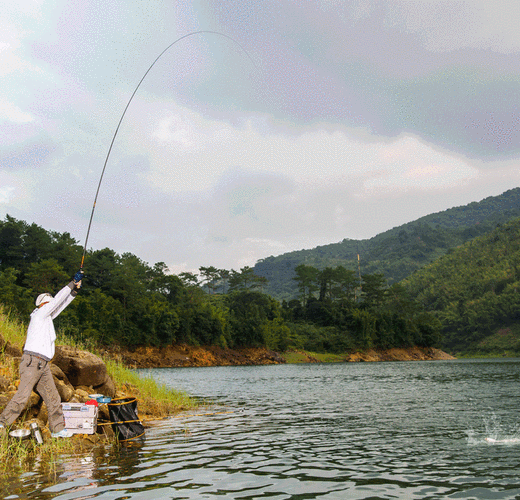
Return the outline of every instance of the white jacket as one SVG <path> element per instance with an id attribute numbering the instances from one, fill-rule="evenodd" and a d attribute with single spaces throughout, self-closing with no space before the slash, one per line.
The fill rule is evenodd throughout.
<path id="1" fill-rule="evenodd" d="M 41 356 L 49 361 L 53 358 L 55 351 L 55 342 L 56 336 L 53 321 L 72 301 L 78 293 L 74 288 L 74 282 L 71 282 L 62 289 L 52 298 L 46 303 L 33 311 L 30 316 L 30 322 L 28 328 L 26 341 L 24 347 L 24 352 L 34 353 Z"/>

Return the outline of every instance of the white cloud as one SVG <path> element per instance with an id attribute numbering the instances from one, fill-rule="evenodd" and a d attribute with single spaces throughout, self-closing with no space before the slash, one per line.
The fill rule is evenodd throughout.
<path id="1" fill-rule="evenodd" d="M 3 40 L 0 43 L 0 58 L 1 62 L 0 67 L 0 76 L 4 77 L 17 71 L 22 70 L 28 66 L 28 63 L 21 58 L 17 53 L 20 42 L 11 40 L 6 41 L 6 38 L 9 38 L 7 32 L 2 35 Z M 3 27 L 0 22 L 0 32 Z"/>
<path id="2" fill-rule="evenodd" d="M 485 0 L 473 0 L 469 2 L 448 2 L 444 0 L 396 0 L 387 11 L 393 25 L 405 25 L 407 31 L 418 33 L 428 50 L 436 52 L 445 52 L 465 48 L 488 49 L 505 54 L 517 52 L 520 48 L 520 34 L 518 27 L 520 20 L 520 3 L 516 0 L 496 0 L 492 2 Z"/>
<path id="3" fill-rule="evenodd" d="M 25 112 L 13 103 L 0 99 L 0 121 L 7 120 L 16 123 L 28 123 L 33 121 L 34 117 L 29 113 Z"/>
<path id="4" fill-rule="evenodd" d="M 112 247 L 118 252 L 130 250 L 149 262 L 164 260 L 176 271 L 210 265 L 235 269 L 265 256 L 350 238 L 367 237 L 425 214 L 495 195 L 520 184 L 520 169 L 512 162 L 480 163 L 429 145 L 421 123 L 428 123 L 459 151 L 472 151 L 471 144 L 481 144 L 478 127 L 470 138 L 464 121 L 476 108 L 516 116 L 517 68 L 514 55 L 499 58 L 505 75 L 496 90 L 503 100 L 489 101 L 494 83 L 489 49 L 509 54 L 520 49 L 518 2 L 453 2 L 437 0 L 322 0 L 318 3 L 236 1 L 228 16 L 215 16 L 220 2 L 181 2 L 165 8 L 160 2 L 118 1 L 101 13 L 97 2 L 74 0 L 7 1 L 0 17 L 0 118 L 4 167 L 0 172 L 0 210 L 57 231 L 69 231 L 83 239 L 101 169 L 118 117 L 142 73 L 160 50 L 178 36 L 202 27 L 228 33 L 245 46 L 266 77 L 256 83 L 245 68 L 242 81 L 229 70 L 244 63 L 244 54 L 208 37 L 194 37 L 181 44 L 155 67 L 128 110 L 112 153 L 103 183 L 89 243 L 95 248 Z M 438 53 L 463 48 L 482 72 L 475 76 L 489 75 L 489 82 L 468 82 L 455 54 L 427 54 L 424 48 Z M 423 82 L 410 80 L 415 75 L 446 70 L 448 77 Z M 394 94 L 385 90 L 395 83 L 403 115 L 393 116 Z M 461 94 L 446 85 L 460 69 Z M 479 84 L 489 84 L 489 93 L 478 94 Z M 403 129 L 408 133 L 389 139 Z"/>
<path id="5" fill-rule="evenodd" d="M 399 140 L 381 148 L 379 168 L 372 176 L 368 176 L 364 183 L 364 187 L 367 192 L 375 192 L 379 190 L 397 192 L 410 189 L 421 190 L 447 188 L 453 188 L 478 176 L 478 170 L 470 165 L 466 160 L 435 150 L 430 146 L 411 136 L 402 136 Z"/>
<path id="6" fill-rule="evenodd" d="M 126 151 L 146 155 L 150 158 L 150 170 L 146 176 L 151 185 L 165 193 L 180 192 L 205 192 L 215 187 L 225 172 L 237 168 L 245 172 L 282 175 L 300 184 L 312 187 L 357 184 L 363 196 L 367 191 L 418 188 L 423 189 L 436 189 L 455 185 L 476 175 L 476 170 L 463 158 L 438 150 L 414 137 L 404 135 L 392 141 L 363 141 L 347 129 L 334 129 L 324 124 L 317 124 L 312 128 L 301 130 L 284 130 L 275 127 L 266 132 L 264 124 L 258 118 L 252 117 L 244 125 L 235 125 L 215 119 L 206 118 L 192 111 L 170 106 L 158 112 L 149 111 L 145 121 L 142 113 L 137 113 L 142 120 L 132 122 L 131 133 L 126 136 Z"/>
<path id="7" fill-rule="evenodd" d="M 184 147 L 190 147 L 194 144 L 191 138 L 192 134 L 189 129 L 184 128 L 180 120 L 176 119 L 178 117 L 169 117 L 160 121 L 156 131 L 152 135 L 152 137 L 157 139 L 162 142 L 166 142 L 177 143 Z"/>
<path id="8" fill-rule="evenodd" d="M 15 190 L 16 189 L 12 186 L 4 186 L 0 187 L 0 203 L 3 204 L 8 204 L 11 200 L 14 194 Z"/>

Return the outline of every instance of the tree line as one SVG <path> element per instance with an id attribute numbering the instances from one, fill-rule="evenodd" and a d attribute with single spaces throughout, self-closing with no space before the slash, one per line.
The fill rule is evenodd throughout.
<path id="1" fill-rule="evenodd" d="M 387 285 L 386 278 L 382 273 L 366 274 L 356 276 L 355 272 L 342 266 L 330 267 L 320 270 L 312 266 L 301 264 L 296 267 L 294 280 L 299 291 L 298 298 L 282 304 L 286 312 L 285 317 L 295 330 L 313 332 L 308 338 L 307 346 L 310 350 L 341 351 L 372 348 L 406 347 L 414 345 L 425 346 L 438 346 L 441 341 L 441 324 L 432 314 L 426 313 L 401 284 Z"/>
<path id="2" fill-rule="evenodd" d="M 262 346 L 281 351 L 292 347 L 320 352 L 340 352 L 365 348 L 420 345 L 431 346 L 439 343 L 440 325 L 433 315 L 427 313 L 398 285 L 387 286 L 383 274 L 367 274 L 360 277 L 340 266 L 321 270 L 305 265 L 296 267 L 295 278 L 300 294 L 298 299 L 280 302 L 265 293 L 266 279 L 257 275 L 251 267 L 227 270 L 208 266 L 191 273 L 171 274 L 163 262 L 150 265 L 131 253 L 117 254 L 113 249 L 89 250 L 85 260 L 85 284 L 77 299 L 56 319 L 56 326 L 62 334 L 101 346 L 114 345 L 134 346 L 143 345 L 159 346 L 180 343 L 195 345 L 218 345 L 222 347 Z M 25 320 L 34 307 L 34 297 L 43 292 L 56 293 L 76 271 L 81 259 L 82 249 L 69 233 L 57 233 L 7 216 L 0 224 L 0 303 Z"/>

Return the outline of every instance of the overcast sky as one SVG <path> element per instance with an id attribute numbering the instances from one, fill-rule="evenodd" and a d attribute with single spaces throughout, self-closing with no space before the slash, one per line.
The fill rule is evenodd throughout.
<path id="1" fill-rule="evenodd" d="M 83 246 L 99 179 L 117 124 L 137 84 L 158 55 L 177 39 L 195 31 L 213 31 L 183 38 L 164 53 L 144 79 L 124 117 L 107 163 L 87 247 L 133 253 L 150 264 L 163 260 L 175 274 L 205 266 L 238 269 L 271 255 L 351 239 L 364 239 L 428 214 L 477 201 L 520 186 L 520 2 L 516 0 L 205 0 L 0 0 L 0 218 L 7 214 L 53 231 L 68 232 Z"/>

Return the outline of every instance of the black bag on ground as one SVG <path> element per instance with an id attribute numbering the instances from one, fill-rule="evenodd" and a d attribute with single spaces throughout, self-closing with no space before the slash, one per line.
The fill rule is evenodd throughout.
<path id="1" fill-rule="evenodd" d="M 108 405 L 107 403 L 110 419 L 113 424 L 112 426 L 119 441 L 125 441 L 137 438 L 143 436 L 145 432 L 144 427 L 137 414 L 137 399 L 132 397 L 133 398 L 121 398 L 113 399 Z"/>

